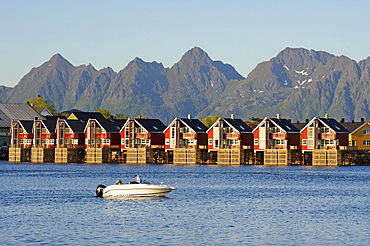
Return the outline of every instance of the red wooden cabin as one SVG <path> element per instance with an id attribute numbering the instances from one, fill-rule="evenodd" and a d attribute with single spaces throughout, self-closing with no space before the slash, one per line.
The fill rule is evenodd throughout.
<path id="1" fill-rule="evenodd" d="M 286 119 L 282 119 L 278 116 L 277 118 L 264 118 L 258 126 L 253 130 L 254 138 L 254 151 L 262 151 L 266 149 L 300 149 L 300 132 L 290 121 Z"/>
<path id="2" fill-rule="evenodd" d="M 165 137 L 165 150 L 172 150 L 176 148 L 204 149 L 208 148 L 207 147 L 207 142 L 208 136 L 206 132 L 207 128 L 199 119 L 193 119 L 189 118 L 175 118 L 167 127 L 164 131 Z"/>
<path id="3" fill-rule="evenodd" d="M 84 148 L 85 138 L 84 127 L 85 129 L 86 122 L 77 120 L 75 120 L 57 119 L 56 134 L 56 147 L 65 148 Z"/>
<path id="4" fill-rule="evenodd" d="M 55 131 L 56 127 L 56 119 L 45 120 L 41 120 L 35 119 L 33 125 L 33 147 L 38 148 L 42 147 L 43 148 L 54 148 L 55 146 L 56 135 Z"/>
<path id="5" fill-rule="evenodd" d="M 84 130 L 85 136 L 85 149 L 90 148 L 119 148 L 121 141 L 120 130 L 126 121 L 127 120 L 119 120 L 97 119 L 89 119 L 86 125 Z"/>
<path id="6" fill-rule="evenodd" d="M 166 127 L 159 119 L 128 119 L 120 131 L 121 137 L 121 150 L 126 150 L 129 148 L 143 148 L 141 147 L 150 148 L 164 148 L 164 134 L 163 132 Z"/>
<path id="7" fill-rule="evenodd" d="M 344 127 L 337 121 L 335 119 L 326 117 L 324 118 L 319 118 L 315 117 L 301 130 L 302 146 L 302 151 L 311 151 L 315 149 L 337 149 L 341 146 L 348 146 L 348 139 L 349 131 Z"/>
<path id="8" fill-rule="evenodd" d="M 31 148 L 33 143 L 33 131 L 32 133 L 33 127 L 33 120 L 13 120 L 11 124 L 10 132 L 11 138 L 11 146 L 9 147 L 18 148 Z"/>
<path id="9" fill-rule="evenodd" d="M 207 130 L 208 138 L 208 150 L 212 151 L 220 149 L 253 149 L 253 135 L 252 130 L 245 122 L 240 119 L 226 118 L 220 118 Z"/>

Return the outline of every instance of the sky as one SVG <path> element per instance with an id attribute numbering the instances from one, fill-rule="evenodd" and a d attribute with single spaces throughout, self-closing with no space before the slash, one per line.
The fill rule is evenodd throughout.
<path id="1" fill-rule="evenodd" d="M 286 47 L 311 49 L 325 51 L 335 55 L 344 55 L 357 61 L 367 58 L 370 54 L 370 32 L 368 26 L 370 22 L 370 0 L 312 0 L 308 1 L 292 0 L 229 0 L 225 1 L 213 0 L 145 0 L 0 0 L 0 85 L 13 87 L 34 67 L 39 66 L 50 59 L 54 54 L 59 53 L 75 66 L 91 63 L 97 70 L 110 66 L 118 72 L 137 56 L 148 62 L 161 62 L 166 67 L 170 67 L 180 60 L 185 52 L 196 46 L 201 48 L 214 60 L 218 60 L 231 65 L 245 78 L 260 62 L 270 60 Z"/>

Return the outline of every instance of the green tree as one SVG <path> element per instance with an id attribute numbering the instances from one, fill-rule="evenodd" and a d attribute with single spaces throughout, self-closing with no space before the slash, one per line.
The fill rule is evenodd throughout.
<path id="1" fill-rule="evenodd" d="M 109 119 L 113 116 L 109 110 L 105 109 L 98 109 L 95 111 L 100 113 L 105 117 L 103 118 Z"/>
<path id="2" fill-rule="evenodd" d="M 254 128 L 258 126 L 258 125 L 263 119 L 256 117 L 250 117 L 249 120 L 250 118 L 251 122 L 247 124 L 251 127 Z"/>
<path id="3" fill-rule="evenodd" d="M 127 119 L 130 117 L 128 115 L 122 114 L 116 114 L 116 118 L 119 119 Z"/>
<path id="4" fill-rule="evenodd" d="M 51 113 L 55 116 L 57 115 L 57 111 L 55 110 L 55 106 L 53 104 L 49 104 L 46 99 L 42 97 L 37 97 L 39 98 L 29 99 L 28 98 L 27 103 L 31 105 L 35 108 L 47 108 L 50 112 Z"/>
<path id="5" fill-rule="evenodd" d="M 221 118 L 221 116 L 209 116 L 202 118 L 201 121 L 204 125 L 208 127 L 208 128 L 212 126 L 217 119 Z"/>

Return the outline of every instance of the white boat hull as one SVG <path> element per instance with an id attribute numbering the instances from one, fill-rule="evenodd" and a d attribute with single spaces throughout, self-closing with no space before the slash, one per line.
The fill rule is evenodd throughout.
<path id="1" fill-rule="evenodd" d="M 121 185 L 111 185 L 104 188 L 98 186 L 96 190 L 97 196 L 106 197 L 164 197 L 170 192 L 175 189 L 175 187 L 167 185 L 142 184 L 123 184 Z"/>

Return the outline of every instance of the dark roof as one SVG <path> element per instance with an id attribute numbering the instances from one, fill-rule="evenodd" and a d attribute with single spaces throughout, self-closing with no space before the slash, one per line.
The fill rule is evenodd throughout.
<path id="1" fill-rule="evenodd" d="M 103 115 L 99 112 L 74 112 L 70 113 L 72 114 L 79 120 L 88 121 L 90 119 L 105 119 Z"/>
<path id="2" fill-rule="evenodd" d="M 67 118 L 63 116 L 44 116 L 45 119 L 48 120 L 63 119 Z"/>
<path id="3" fill-rule="evenodd" d="M 51 133 L 55 133 L 57 121 L 57 119 L 51 119 L 49 120 L 42 120 L 42 121 L 45 126 L 49 131 Z"/>
<path id="4" fill-rule="evenodd" d="M 224 118 L 222 119 L 234 128 L 241 133 L 252 132 L 252 128 L 245 123 L 245 122 L 240 119 L 236 119 Z"/>
<path id="5" fill-rule="evenodd" d="M 27 133 L 32 133 L 33 127 L 33 125 L 34 121 L 32 120 L 20 120 L 19 122 Z"/>
<path id="6" fill-rule="evenodd" d="M 302 130 L 308 123 L 292 123 L 298 130 Z"/>
<path id="7" fill-rule="evenodd" d="M 4 104 L 6 103 L 0 103 L 0 127 L 10 127 L 11 125 L 11 121 L 14 120 L 34 120 L 35 118 L 44 119 L 44 117 L 43 117 L 28 104 L 14 103 Z"/>
<path id="8" fill-rule="evenodd" d="M 127 120 L 115 120 L 117 119 L 111 120 L 107 119 L 103 118 L 104 119 L 96 119 L 101 125 L 105 130 L 106 132 L 115 133 L 117 132 L 118 133 Z"/>
<path id="9" fill-rule="evenodd" d="M 166 126 L 158 119 L 136 119 L 134 120 L 149 132 L 162 132 L 165 130 Z"/>
<path id="10" fill-rule="evenodd" d="M 66 120 L 67 123 L 70 127 L 74 133 L 83 133 L 86 125 L 86 122 L 77 120 Z"/>
<path id="11" fill-rule="evenodd" d="M 319 120 L 323 122 L 323 123 L 329 127 L 334 131 L 337 133 L 349 133 L 349 131 L 342 125 L 336 120 L 332 118 L 319 118 Z"/>
<path id="12" fill-rule="evenodd" d="M 190 119 L 186 118 L 184 119 L 180 119 L 181 121 L 191 128 L 196 132 L 206 132 L 207 130 L 207 128 L 200 120 L 196 119 Z"/>
<path id="13" fill-rule="evenodd" d="M 366 124 L 368 124 L 368 122 L 344 122 L 340 124 L 348 130 L 348 131 L 352 133 L 353 132 L 359 128 Z"/>
<path id="14" fill-rule="evenodd" d="M 292 133 L 296 132 L 298 133 L 300 132 L 291 122 L 286 119 L 271 118 L 269 119 L 273 122 L 286 132 L 288 133 Z"/>

